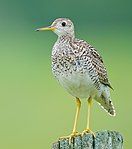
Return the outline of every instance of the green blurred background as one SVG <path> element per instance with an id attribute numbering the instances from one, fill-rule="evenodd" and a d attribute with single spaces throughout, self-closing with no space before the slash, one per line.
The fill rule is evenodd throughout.
<path id="1" fill-rule="evenodd" d="M 131 105 L 132 105 L 131 93 L 132 85 L 132 32 L 132 1 L 128 0 L 104 0 L 96 1 L 90 0 L 74 1 L 66 1 L 60 0 L 56 1 L 46 0 L 10 0 L 0 0 L 0 82 L 0 149 L 49 149 L 52 143 L 60 136 L 66 135 L 70 133 L 73 125 L 73 120 L 76 107 L 72 96 L 69 95 L 58 83 L 54 78 L 51 72 L 51 62 L 50 58 L 52 46 L 56 40 L 57 36 L 51 32 L 43 32 L 39 33 L 34 31 L 36 28 L 49 25 L 53 20 L 59 17 L 67 17 L 73 20 L 76 30 L 76 36 L 86 40 L 97 48 L 100 53 L 103 56 L 114 91 L 111 91 L 111 95 L 116 108 L 117 116 L 113 118 L 109 116 L 95 103 L 92 112 L 92 129 L 95 131 L 107 129 L 108 130 L 114 130 L 118 131 L 123 135 L 125 140 L 124 145 L 126 149 L 130 149 L 132 145 L 131 137 L 132 127 Z M 87 105 L 84 99 L 78 126 L 80 132 L 86 127 Z"/>

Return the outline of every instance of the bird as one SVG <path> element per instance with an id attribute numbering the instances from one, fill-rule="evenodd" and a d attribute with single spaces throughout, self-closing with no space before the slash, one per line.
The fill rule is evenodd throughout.
<path id="1" fill-rule="evenodd" d="M 112 102 L 110 94 L 110 89 L 113 89 L 109 81 L 107 71 L 103 61 L 103 59 L 96 49 L 90 44 L 84 40 L 76 38 L 75 35 L 75 31 L 73 22 L 68 18 L 56 18 L 51 25 L 47 27 L 42 27 L 35 30 L 38 31 L 44 31 L 48 30 L 53 31 L 56 35 L 57 33 L 58 38 L 53 47 L 52 50 L 51 58 L 52 62 L 52 70 L 53 74 L 57 80 L 58 80 L 62 87 L 64 87 L 74 98 L 76 102 L 77 109 L 76 110 L 75 118 L 73 128 L 71 134 L 68 136 L 71 140 L 74 136 L 78 135 L 77 126 L 80 111 L 81 105 L 81 100 L 83 99 L 87 100 L 88 111 L 87 118 L 87 122 L 86 129 L 81 133 L 83 134 L 87 132 L 93 134 L 94 137 L 95 135 L 91 129 L 90 124 L 91 109 L 93 101 L 94 100 L 98 102 L 99 104 L 109 115 L 114 116 L 116 115 L 115 109 Z"/>

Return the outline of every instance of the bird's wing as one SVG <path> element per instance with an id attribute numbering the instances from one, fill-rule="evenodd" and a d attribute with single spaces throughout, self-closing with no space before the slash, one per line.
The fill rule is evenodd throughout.
<path id="1" fill-rule="evenodd" d="M 109 82 L 107 72 L 103 62 L 103 59 L 102 58 L 96 50 L 95 48 L 94 48 L 89 44 L 85 41 L 83 40 L 75 39 L 73 46 L 72 44 L 73 48 L 73 49 L 77 49 L 81 55 L 85 56 L 83 57 L 88 57 L 86 56 L 90 57 L 90 60 L 92 64 L 92 68 L 93 66 L 94 68 L 95 73 L 98 75 L 99 82 L 111 88 L 112 89 L 113 89 L 110 83 Z"/>
<path id="2" fill-rule="evenodd" d="M 106 69 L 104 65 L 102 57 L 99 55 L 95 48 L 91 47 L 89 47 L 90 49 L 91 57 L 92 61 L 92 65 L 93 65 L 98 75 L 99 79 L 100 82 L 105 85 L 111 88 L 112 89 L 113 89 L 108 79 L 108 77 Z"/>

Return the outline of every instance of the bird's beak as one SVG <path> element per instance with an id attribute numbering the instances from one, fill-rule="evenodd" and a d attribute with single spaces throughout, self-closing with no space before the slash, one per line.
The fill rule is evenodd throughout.
<path id="1" fill-rule="evenodd" d="M 57 28 L 50 26 L 46 27 L 44 27 L 36 29 L 36 31 L 47 31 L 45 30 L 52 31 L 53 31 Z"/>

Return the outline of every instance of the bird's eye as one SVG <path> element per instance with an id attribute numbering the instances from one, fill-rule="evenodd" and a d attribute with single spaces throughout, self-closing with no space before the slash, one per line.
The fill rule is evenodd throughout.
<path id="1" fill-rule="evenodd" d="M 66 22 L 62 22 L 62 26 L 65 27 L 66 26 Z"/>

